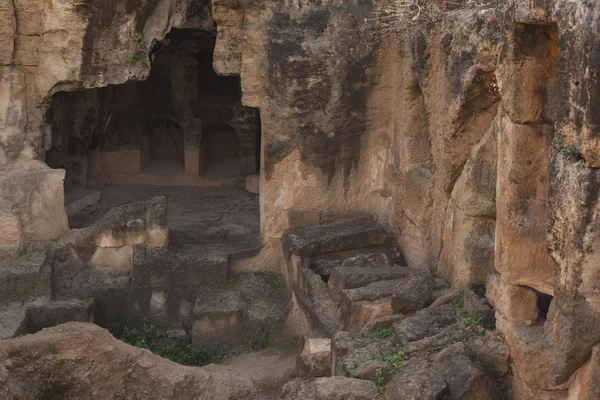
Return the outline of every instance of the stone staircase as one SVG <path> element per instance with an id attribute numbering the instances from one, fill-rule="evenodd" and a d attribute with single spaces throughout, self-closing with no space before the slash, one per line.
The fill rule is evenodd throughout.
<path id="1" fill-rule="evenodd" d="M 117 332 L 124 326 L 135 326 L 148 316 L 154 324 L 167 328 L 171 327 L 191 336 L 194 345 L 211 344 L 215 342 L 235 344 L 247 339 L 251 340 L 269 330 L 276 330 L 283 321 L 287 311 L 289 301 L 285 292 L 285 286 L 273 275 L 252 273 L 232 275 L 230 269 L 231 262 L 252 255 L 260 249 L 260 243 L 253 241 L 252 243 L 191 245 L 177 248 L 150 248 L 143 246 L 133 246 L 132 270 L 80 270 L 62 269 L 57 272 L 56 296 L 61 299 L 82 299 L 90 294 L 95 300 L 97 315 L 96 323 Z"/>
<path id="2" fill-rule="evenodd" d="M 340 222 L 293 229 L 286 232 L 283 237 L 283 246 L 287 261 L 287 280 L 300 308 L 313 328 L 318 334 L 330 336 L 339 331 L 357 332 L 370 321 L 392 313 L 392 299 L 399 284 L 405 279 L 418 271 L 402 266 L 402 258 L 391 237 L 382 225 L 369 218 L 359 218 Z"/>
<path id="3" fill-rule="evenodd" d="M 291 229 L 283 235 L 283 247 L 287 262 L 287 280 L 300 309 L 313 328 L 314 334 L 329 337 L 339 331 L 358 332 L 370 322 L 389 315 L 415 311 L 434 301 L 434 294 L 448 288 L 445 280 L 435 278 L 429 271 L 404 267 L 402 257 L 391 236 L 381 224 L 371 218 L 363 217 L 332 223 Z"/>
<path id="4" fill-rule="evenodd" d="M 93 300 L 88 299 L 58 300 L 52 298 L 52 267 L 45 250 L 36 249 L 18 258 L 0 262 L 0 339 L 5 339 L 27 333 L 33 333 L 50 326 L 70 321 L 93 321 L 94 307 Z"/>
<path id="5" fill-rule="evenodd" d="M 254 339 L 268 330 L 275 330 L 284 322 L 289 302 L 283 281 L 269 274 L 248 274 L 232 275 L 231 270 L 232 264 L 254 257 L 263 246 L 259 240 L 214 242 L 179 246 L 169 249 L 163 228 L 166 224 L 166 199 L 156 198 L 146 202 L 133 203 L 113 208 L 94 224 L 82 229 L 73 229 L 55 243 L 36 244 L 21 257 L 0 262 L 0 338 L 7 338 L 40 330 L 46 327 L 69 321 L 92 321 L 118 334 L 124 326 L 137 326 L 147 316 L 155 324 L 174 329 L 192 336 L 194 343 L 201 344 L 217 341 L 234 343 Z"/>

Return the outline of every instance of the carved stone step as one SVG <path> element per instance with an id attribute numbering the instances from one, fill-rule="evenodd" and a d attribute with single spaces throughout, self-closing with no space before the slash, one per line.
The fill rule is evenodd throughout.
<path id="1" fill-rule="evenodd" d="M 386 230 L 375 221 L 367 218 L 358 219 L 325 225 L 320 225 L 289 230 L 283 236 L 283 245 L 290 253 L 301 256 L 306 256 L 329 253 L 375 246 L 382 245 L 388 237 Z"/>
<path id="2" fill-rule="evenodd" d="M 0 262 L 0 302 L 5 303 L 31 300 L 40 297 L 50 297 L 50 267 L 45 265 L 46 257 L 45 252 L 41 251 L 16 259 Z"/>
<path id="3" fill-rule="evenodd" d="M 348 267 L 338 267 L 334 268 L 328 281 L 328 285 L 335 290 L 350 289 L 359 288 L 375 282 L 390 280 L 394 280 L 404 278 L 410 274 L 412 270 L 408 268 L 396 266 L 398 267 L 372 268 Z"/>

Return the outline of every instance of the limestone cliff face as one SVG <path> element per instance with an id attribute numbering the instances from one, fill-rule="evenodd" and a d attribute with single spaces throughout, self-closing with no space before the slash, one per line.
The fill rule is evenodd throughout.
<path id="1" fill-rule="evenodd" d="M 383 35 L 377 0 L 351 1 L 234 0 L 190 1 L 154 0 L 72 1 L 0 0 L 0 162 L 1 174 L 19 177 L 18 169 L 39 171 L 42 197 L 61 191 L 55 173 L 31 159 L 41 159 L 51 140 L 43 125 L 53 93 L 103 87 L 146 78 L 152 66 L 152 46 L 174 28 L 218 29 L 213 68 L 219 75 L 240 76 L 244 106 L 260 108 L 262 126 L 261 223 L 264 241 L 275 243 L 288 225 L 287 210 L 367 210 L 390 225 L 408 266 L 438 270 L 457 286 L 489 280 L 498 313 L 498 328 L 505 333 L 513 352 L 516 398 L 567 398 L 584 399 L 598 372 L 592 348 L 600 339 L 598 187 L 600 183 L 599 95 L 600 5 L 591 1 L 548 0 L 512 0 L 481 8 L 445 7 L 441 1 L 439 20 L 399 35 Z M 0 226 L 0 247 L 14 249 L 31 241 L 59 239 L 65 229 L 60 202 L 42 201 L 63 222 L 60 229 L 26 230 L 47 218 L 14 206 L 17 200 L 0 192 L 0 221 L 11 221 Z M 554 295 L 548 311 L 540 309 L 535 299 Z M 514 319 L 512 315 L 541 315 L 538 321 Z M 515 306 L 532 312 L 511 313 Z"/>

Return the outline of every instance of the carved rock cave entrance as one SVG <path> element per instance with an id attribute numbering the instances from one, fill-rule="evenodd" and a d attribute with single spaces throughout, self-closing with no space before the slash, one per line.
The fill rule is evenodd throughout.
<path id="1" fill-rule="evenodd" d="M 152 62 L 148 80 L 74 92 L 59 92 L 54 95 L 47 113 L 45 131 L 47 144 L 46 161 L 50 167 L 66 169 L 65 188 L 66 204 L 71 226 L 77 228 L 89 225 L 112 206 L 126 202 L 140 200 L 151 195 L 168 195 L 170 201 L 181 201 L 182 216 L 175 215 L 173 219 L 190 220 L 182 214 L 194 213 L 183 206 L 193 193 L 215 193 L 237 203 L 248 202 L 240 207 L 248 216 L 239 215 L 232 233 L 214 233 L 220 239 L 259 235 L 258 197 L 242 191 L 245 177 L 258 173 L 260 161 L 260 117 L 257 109 L 245 107 L 241 104 L 241 87 L 239 77 L 218 76 L 212 68 L 216 33 L 197 29 L 172 30 L 164 40 L 154 46 L 148 58 L 132 60 L 128 62 Z M 188 242 L 193 236 L 188 231 L 179 234 L 174 226 L 173 233 Z M 92 191 L 100 191 L 101 202 L 93 206 L 98 196 L 86 201 Z M 92 215 L 80 215 L 84 207 L 93 207 Z M 203 218 L 199 226 L 210 225 L 210 219 Z M 197 235 L 196 241 L 211 238 L 205 235 Z M 210 208 L 220 206 L 211 202 Z"/>

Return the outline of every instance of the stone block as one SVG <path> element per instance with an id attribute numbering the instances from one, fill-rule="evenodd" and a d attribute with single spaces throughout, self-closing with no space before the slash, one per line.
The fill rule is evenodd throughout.
<path id="1" fill-rule="evenodd" d="M 399 267 L 371 268 L 351 267 L 335 267 L 331 273 L 328 283 L 329 287 L 336 290 L 358 288 L 369 284 L 375 282 L 387 280 L 399 279 L 407 277 L 412 272 L 409 268 Z"/>
<path id="2" fill-rule="evenodd" d="M 394 312 L 401 313 L 405 313 L 419 310 L 425 307 L 430 300 L 433 293 L 435 283 L 433 275 L 427 270 L 416 270 L 404 279 L 400 280 L 394 291 L 391 304 Z"/>
<path id="3" fill-rule="evenodd" d="M 495 377 L 499 378 L 503 376 L 509 371 L 510 363 L 510 349 L 503 336 L 500 332 L 486 332 L 484 336 L 480 337 L 476 337 L 467 342 L 467 347 L 473 359 L 478 359 L 484 367 L 488 373 Z"/>
<path id="4" fill-rule="evenodd" d="M 388 236 L 384 228 L 375 221 L 365 218 L 354 220 L 325 225 L 314 226 L 303 228 L 293 229 L 284 233 L 283 240 L 284 245 L 291 253 L 302 256 L 306 256 L 347 250 L 380 245 L 384 243 Z"/>
<path id="5" fill-rule="evenodd" d="M 308 338 L 305 342 L 303 349 L 300 355 L 301 361 L 308 369 L 311 376 L 316 377 L 323 377 L 331 375 L 331 362 L 332 358 L 331 349 L 331 339 L 321 338 Z"/>
<path id="6" fill-rule="evenodd" d="M 549 378 L 549 359 L 548 346 L 544 339 L 544 327 L 539 325 L 528 326 L 515 322 L 511 322 L 501 317 L 497 318 L 497 329 L 504 334 L 507 343 L 510 348 L 511 355 L 514 365 L 513 371 L 515 378 L 523 380 L 528 387 L 535 389 L 542 389 L 550 387 Z"/>
<path id="7" fill-rule="evenodd" d="M 535 293 L 532 289 L 508 284 L 500 275 L 492 275 L 488 278 L 486 287 L 487 291 L 486 295 L 489 302 L 503 316 L 510 321 L 517 321 L 528 322 L 537 320 L 538 316 L 537 297 Z"/>
<path id="8" fill-rule="evenodd" d="M 442 399 L 447 397 L 448 393 L 448 386 L 443 377 L 434 370 L 422 362 L 413 362 L 407 365 L 406 373 L 395 375 L 386 387 L 386 400 L 393 400 L 428 399 Z"/>
<path id="9" fill-rule="evenodd" d="M 343 329 L 343 314 L 338 299 L 329 288 L 322 278 L 304 265 L 302 257 L 292 256 L 290 261 L 288 261 L 288 279 L 295 294 L 301 309 L 310 321 L 314 330 L 328 336 L 333 334 L 338 331 Z"/>
<path id="10" fill-rule="evenodd" d="M 244 301 L 238 292 L 227 292 L 219 291 L 214 293 L 207 291 L 197 298 L 194 308 L 193 316 L 194 320 L 192 328 L 192 344 L 196 346 L 211 344 L 217 341 L 221 343 L 240 343 L 243 339 L 247 337 L 246 332 L 243 326 L 243 319 Z"/>
<path id="11" fill-rule="evenodd" d="M 342 305 L 346 310 L 350 310 L 353 303 L 363 301 L 370 302 L 385 298 L 390 300 L 394 292 L 396 287 L 401 280 L 387 280 L 370 283 L 366 286 L 352 289 L 344 289 L 341 291 Z"/>
<path id="12" fill-rule="evenodd" d="M 320 378 L 315 379 L 315 400 L 376 400 L 379 396 L 377 387 L 372 381 L 342 377 Z"/>
<path id="13" fill-rule="evenodd" d="M 10 65 L 13 60 L 14 38 L 16 31 L 16 27 L 15 12 L 13 8 L 13 2 L 5 1 L 0 4 L 0 65 Z"/>
<path id="14" fill-rule="evenodd" d="M 56 240 L 65 234 L 69 230 L 64 205 L 64 195 L 63 182 L 65 170 L 52 170 L 41 163 L 31 167 L 11 166 L 4 169 L 0 174 L 0 213 L 7 224 L 0 227 L 0 238 L 4 237 L 13 243 L 17 236 L 20 224 L 20 243 L 24 244 L 37 241 Z M 13 217 L 6 215 L 9 208 Z M 19 223 L 15 220 L 18 215 Z"/>
<path id="15" fill-rule="evenodd" d="M 255 194 L 259 194 L 260 192 L 260 174 L 256 174 L 254 175 L 250 175 L 245 178 L 245 190 L 251 193 Z"/>
<path id="16" fill-rule="evenodd" d="M 0 340 L 3 340 L 22 335 L 27 334 L 27 307 L 26 303 L 17 302 L 0 305 Z"/>
<path id="17" fill-rule="evenodd" d="M 392 311 L 391 298 L 384 298 L 374 301 L 360 301 L 352 303 L 349 309 L 349 317 L 348 330 L 353 333 L 359 333 L 365 325 L 374 320 L 390 314 Z"/>
<path id="18" fill-rule="evenodd" d="M 403 345 L 420 340 L 438 333 L 444 328 L 448 327 L 456 323 L 456 320 L 449 305 L 445 305 L 435 308 L 422 310 L 408 316 L 400 321 L 393 324 L 395 333 L 396 340 Z"/>
<path id="19" fill-rule="evenodd" d="M 45 252 L 38 252 L 15 259 L 0 262 L 0 298 L 4 303 L 18 301 L 25 301 L 40 297 L 50 298 L 50 265 L 45 268 L 46 256 Z"/>
<path id="20" fill-rule="evenodd" d="M 508 118 L 503 118 L 502 132 L 498 133 L 498 167 L 495 268 L 509 284 L 529 286 L 545 293 L 552 293 L 555 263 L 550 256 L 547 246 L 547 214 L 548 192 L 548 150 L 554 130 L 553 125 L 524 125 L 512 123 Z"/>
<path id="21" fill-rule="evenodd" d="M 44 18 L 45 14 L 44 7 L 45 3 L 34 0 L 17 0 L 13 3 L 16 5 L 17 24 L 19 33 L 25 35 L 41 35 L 44 31 Z"/>
<path id="22" fill-rule="evenodd" d="M 37 332 L 45 328 L 54 326 L 73 321 L 82 322 L 94 322 L 95 303 L 93 299 L 77 300 L 57 301 L 43 300 L 34 302 L 27 308 L 28 324 L 28 330 L 31 334 Z"/>
<path id="23" fill-rule="evenodd" d="M 550 305 L 547 321 L 544 327 L 547 349 L 549 353 L 549 380 L 552 385 L 559 385 L 568 381 L 574 372 L 584 364 L 592 352 L 595 345 L 600 342 L 600 314 L 598 298 L 594 299 L 586 299 L 581 296 L 571 293 L 562 292 L 557 292 Z"/>
<path id="24" fill-rule="evenodd" d="M 15 54 L 15 64 L 18 65 L 37 66 L 38 62 L 38 56 L 39 48 L 42 44 L 42 36 L 30 36 L 19 34 L 17 37 L 16 46 L 17 50 Z"/>
<path id="25" fill-rule="evenodd" d="M 25 74 L 17 68 L 11 67 L 0 66 L 0 124 L 3 128 L 0 138 L 2 145 L 3 154 L 0 154 L 0 165 L 6 163 L 8 158 L 16 158 L 21 151 L 23 147 L 25 126 L 27 122 L 26 109 L 27 102 L 26 95 L 26 81 Z"/>
<path id="26" fill-rule="evenodd" d="M 242 68 L 242 54 L 244 42 L 244 30 L 240 27 L 244 26 L 244 10 L 226 3 L 228 1 L 218 0 L 213 2 L 213 16 L 218 28 L 217 40 L 214 51 L 214 57 L 213 68 L 219 75 L 230 76 L 239 76 Z"/>
<path id="27" fill-rule="evenodd" d="M 55 265 L 59 268 L 79 268 L 84 267 L 117 268 L 130 268 L 132 263 L 132 247 L 140 245 L 150 248 L 164 247 L 168 244 L 167 223 L 167 201 L 165 197 L 156 197 L 150 200 L 127 204 L 111 208 L 102 218 L 92 225 L 83 229 L 71 230 L 57 242 L 55 254 L 57 259 Z M 153 235 L 157 232 L 161 235 Z"/>
<path id="28" fill-rule="evenodd" d="M 116 269 L 131 270 L 132 266 L 133 252 L 133 246 L 124 246 L 120 247 L 97 247 L 87 265 L 93 268 L 106 269 Z"/>
<path id="29" fill-rule="evenodd" d="M 473 361 L 469 356 L 464 343 L 455 343 L 440 352 L 434 356 L 432 364 L 437 373 L 443 377 L 448 389 L 449 398 L 454 399 L 500 400 L 504 398 L 500 389 L 495 382 L 478 363 Z"/>

